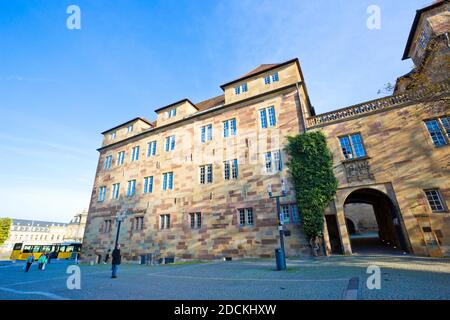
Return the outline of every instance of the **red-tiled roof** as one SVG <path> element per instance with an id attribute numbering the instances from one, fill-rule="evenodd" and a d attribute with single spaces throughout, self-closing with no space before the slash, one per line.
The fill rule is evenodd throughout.
<path id="1" fill-rule="evenodd" d="M 260 65 L 251 71 L 242 76 L 243 77 L 247 77 L 256 74 L 260 72 L 263 72 L 279 65 L 280 64 L 262 64 Z"/>

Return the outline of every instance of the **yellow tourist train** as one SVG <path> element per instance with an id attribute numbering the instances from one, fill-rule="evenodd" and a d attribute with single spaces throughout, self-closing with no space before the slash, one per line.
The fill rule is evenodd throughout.
<path id="1" fill-rule="evenodd" d="M 12 260 L 26 260 L 32 254 L 36 260 L 43 254 L 49 254 L 50 258 L 65 259 L 74 259 L 80 254 L 81 248 L 81 243 L 77 242 L 63 242 L 65 243 L 49 244 L 31 244 L 15 243 L 10 258 Z"/>

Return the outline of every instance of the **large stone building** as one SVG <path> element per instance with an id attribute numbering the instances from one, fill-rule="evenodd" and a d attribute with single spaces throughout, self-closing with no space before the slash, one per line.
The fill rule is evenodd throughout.
<path id="1" fill-rule="evenodd" d="M 440 76 L 432 79 L 433 89 L 412 87 L 415 78 L 404 77 L 399 79 L 395 95 L 316 116 L 311 105 L 299 61 L 294 59 L 283 63 L 262 65 L 243 76 L 222 85 L 223 95 L 197 103 L 185 99 L 157 109 L 156 121 L 137 118 L 105 131 L 94 183 L 83 246 L 84 257 L 90 260 L 102 255 L 113 246 L 117 235 L 125 260 L 135 260 L 148 253 L 158 253 L 163 257 L 174 256 L 180 259 L 272 256 L 279 242 L 275 200 L 268 197 L 266 190 L 270 185 L 274 194 L 279 194 L 284 184 L 288 196 L 281 198 L 287 256 L 310 255 L 310 248 L 302 231 L 301 216 L 295 205 L 295 197 L 286 167 L 286 156 L 283 151 L 288 136 L 311 130 L 323 130 L 334 158 L 334 170 L 339 182 L 338 194 L 325 213 L 325 247 L 327 253 L 351 254 L 354 235 L 366 230 L 376 233 L 380 248 L 400 249 L 418 255 L 449 255 L 450 228 L 448 211 L 449 185 L 449 106 L 448 102 L 449 84 Z M 431 19 L 440 27 L 438 33 L 429 32 L 429 37 L 435 40 L 428 49 L 434 53 L 439 47 L 438 62 L 448 56 L 448 3 L 443 2 L 418 11 L 406 50 L 409 58 L 423 26 Z M 417 74 L 427 73 L 438 64 L 430 62 L 430 66 L 417 66 Z M 348 214 L 347 220 L 344 206 L 363 209 Z M 357 229 L 353 221 L 364 221 Z M 443 14 L 445 18 L 433 20 L 434 16 Z M 123 222 L 119 231 L 117 217 Z M 446 32 L 442 33 L 442 23 L 447 27 Z"/>

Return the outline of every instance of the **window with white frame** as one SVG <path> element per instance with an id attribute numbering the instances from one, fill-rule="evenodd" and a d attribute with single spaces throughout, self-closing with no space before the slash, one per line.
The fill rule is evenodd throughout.
<path id="1" fill-rule="evenodd" d="M 282 171 L 283 164 L 282 166 L 281 150 L 275 150 L 277 151 L 267 152 L 264 154 L 265 168 L 265 172 L 267 173 L 278 172 Z"/>
<path id="2" fill-rule="evenodd" d="M 131 161 L 137 161 L 139 159 L 139 155 L 140 147 L 138 146 L 136 146 L 132 148 L 131 157 Z"/>
<path id="3" fill-rule="evenodd" d="M 235 136 L 236 134 L 236 119 L 234 118 L 229 120 L 223 121 L 224 137 L 225 138 L 229 137 L 230 136 Z"/>
<path id="4" fill-rule="evenodd" d="M 279 81 L 279 77 L 278 72 L 275 72 L 275 73 L 268 75 L 264 77 L 264 83 L 267 85 L 274 82 L 278 82 Z"/>
<path id="5" fill-rule="evenodd" d="M 135 195 L 136 187 L 136 180 L 129 180 L 127 184 L 127 191 L 126 195 L 127 197 L 131 197 Z"/>
<path id="6" fill-rule="evenodd" d="M 283 224 L 299 224 L 300 222 L 300 218 L 297 206 L 294 204 L 289 204 L 285 205 L 281 205 L 281 212 L 283 220 Z"/>
<path id="7" fill-rule="evenodd" d="M 343 136 L 339 138 L 340 143 L 341 145 L 341 149 L 346 160 L 347 159 L 361 158 L 366 156 L 366 152 L 363 143 L 361 135 L 358 133 L 354 134 L 352 134 L 347 136 Z"/>
<path id="8" fill-rule="evenodd" d="M 212 124 L 210 124 L 201 127 L 201 142 L 203 143 L 207 141 L 212 141 Z"/>
<path id="9" fill-rule="evenodd" d="M 168 173 L 163 173 L 163 179 L 162 188 L 164 191 L 168 190 L 172 190 L 173 188 L 173 172 L 166 172 Z"/>
<path id="10" fill-rule="evenodd" d="M 261 128 L 266 129 L 264 128 L 272 127 L 276 125 L 276 119 L 275 110 L 273 106 L 271 106 L 267 108 L 263 108 L 259 110 Z"/>
<path id="11" fill-rule="evenodd" d="M 113 132 L 109 134 L 111 135 L 109 136 L 110 138 L 110 140 L 114 140 L 116 137 L 116 131 Z"/>
<path id="12" fill-rule="evenodd" d="M 435 212 L 442 212 L 446 211 L 442 197 L 439 190 L 437 189 L 432 189 L 428 190 L 424 190 L 429 204 L 432 211 Z"/>
<path id="13" fill-rule="evenodd" d="M 201 213 L 199 212 L 195 213 L 190 213 L 189 215 L 190 221 L 190 225 L 191 229 L 200 229 L 202 225 L 202 222 Z"/>
<path id="14" fill-rule="evenodd" d="M 110 155 L 105 158 L 104 167 L 105 170 L 111 168 L 112 162 L 112 155 Z"/>
<path id="15" fill-rule="evenodd" d="M 224 176 L 225 180 L 236 179 L 238 178 L 238 164 L 237 159 L 233 159 L 233 160 L 224 161 Z"/>
<path id="16" fill-rule="evenodd" d="M 117 200 L 119 197 L 120 187 L 120 183 L 117 183 L 113 184 L 113 185 L 111 197 L 113 199 Z"/>
<path id="17" fill-rule="evenodd" d="M 236 95 L 239 95 L 240 94 L 248 91 L 248 87 L 247 83 L 243 83 L 242 85 L 235 86 L 234 91 Z"/>
<path id="18" fill-rule="evenodd" d="M 154 141 L 152 141 L 148 143 L 147 148 L 147 157 L 155 156 L 156 154 L 156 140 Z"/>
<path id="19" fill-rule="evenodd" d="M 105 200 L 106 190 L 106 186 L 103 186 L 99 187 L 98 203 L 99 202 L 103 202 Z"/>
<path id="20" fill-rule="evenodd" d="M 201 184 L 208 184 L 213 182 L 213 171 L 212 164 L 207 164 L 209 165 L 203 165 L 199 167 L 199 171 L 200 179 L 199 179 Z"/>
<path id="21" fill-rule="evenodd" d="M 134 126 L 133 125 L 129 125 L 127 128 L 127 133 L 131 133 L 134 129 Z"/>
<path id="22" fill-rule="evenodd" d="M 144 178 L 144 185 L 143 192 L 146 193 L 152 193 L 153 189 L 153 176 L 149 176 Z"/>
<path id="23" fill-rule="evenodd" d="M 125 155 L 125 151 L 122 151 L 118 152 L 116 164 L 118 166 L 122 165 L 124 163 Z"/>
<path id="24" fill-rule="evenodd" d="M 238 210 L 239 218 L 239 225 L 242 226 L 253 226 L 254 222 L 253 209 L 251 208 L 244 208 Z"/>
<path id="25" fill-rule="evenodd" d="M 172 136 L 166 137 L 165 144 L 165 150 L 166 152 L 173 151 L 175 147 L 175 137 L 173 134 Z"/>
<path id="26" fill-rule="evenodd" d="M 160 215 L 160 229 L 170 229 L 170 214 L 162 214 L 164 215 Z"/>
<path id="27" fill-rule="evenodd" d="M 442 117 L 425 121 L 425 124 L 432 140 L 433 144 L 437 147 L 446 145 L 450 143 L 450 115 Z"/>
<path id="28" fill-rule="evenodd" d="M 167 111 L 167 118 L 171 118 L 176 116 L 177 108 L 173 108 Z"/>

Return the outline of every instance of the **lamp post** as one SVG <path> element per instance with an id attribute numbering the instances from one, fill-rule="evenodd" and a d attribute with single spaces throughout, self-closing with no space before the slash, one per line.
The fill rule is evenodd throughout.
<path id="1" fill-rule="evenodd" d="M 121 224 L 125 219 L 127 210 L 126 210 L 121 213 L 120 213 L 116 216 L 115 220 L 117 223 L 117 231 L 116 235 L 115 244 L 114 248 L 116 248 L 118 244 L 119 236 L 120 232 Z"/>
<path id="2" fill-rule="evenodd" d="M 267 188 L 267 192 L 270 199 L 275 198 L 276 200 L 277 215 L 278 227 L 280 238 L 280 247 L 281 253 L 280 251 L 281 256 L 279 258 L 276 253 L 277 265 L 277 270 L 281 271 L 286 269 L 285 247 L 284 246 L 284 233 L 283 224 L 284 218 L 282 215 L 280 205 L 280 197 L 286 197 L 286 185 L 283 179 L 281 182 L 281 195 L 273 195 L 272 190 L 272 186 L 269 184 Z"/>

